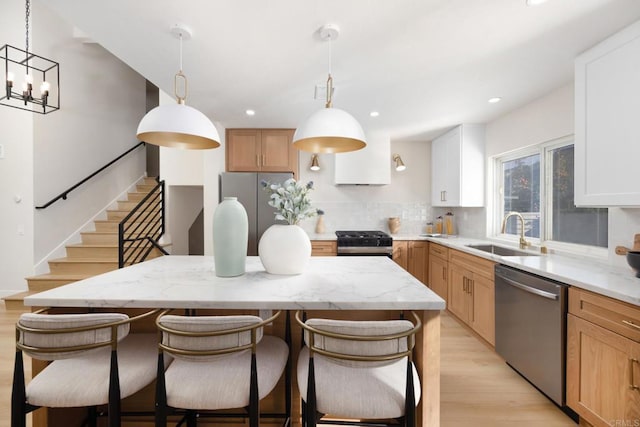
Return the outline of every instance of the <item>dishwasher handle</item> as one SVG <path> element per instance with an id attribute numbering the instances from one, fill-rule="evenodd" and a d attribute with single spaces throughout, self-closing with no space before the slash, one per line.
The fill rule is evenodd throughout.
<path id="1" fill-rule="evenodd" d="M 522 290 L 548 299 L 555 300 L 559 300 L 559 295 L 529 286 L 526 285 L 508 278 L 504 276 L 499 276 L 501 280 L 505 280 L 509 284 Z"/>

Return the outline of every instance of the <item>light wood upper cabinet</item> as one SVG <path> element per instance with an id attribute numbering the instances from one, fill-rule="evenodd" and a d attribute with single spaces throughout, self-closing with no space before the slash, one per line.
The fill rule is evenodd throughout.
<path id="1" fill-rule="evenodd" d="M 569 311 L 567 325 L 567 405 L 579 414 L 581 418 L 596 427 L 612 426 L 617 421 L 640 420 L 640 308 L 599 295 L 575 288 L 569 288 Z"/>
<path id="2" fill-rule="evenodd" d="M 640 206 L 640 188 L 637 184 L 637 160 L 640 156 L 640 129 L 638 125 L 639 97 L 632 95 L 640 92 L 640 21 L 598 44 L 577 57 L 575 63 L 575 144 L 574 148 L 575 164 L 575 203 L 579 206 Z"/>
<path id="3" fill-rule="evenodd" d="M 226 138 L 226 167 L 228 172 L 252 172 L 256 171 L 267 172 L 292 172 L 297 179 L 298 175 L 298 152 L 292 144 L 294 129 L 227 129 Z"/>
<path id="4" fill-rule="evenodd" d="M 484 149 L 484 125 L 464 124 L 453 129 L 432 141 L 431 169 L 432 173 L 432 205 L 443 207 L 479 207 L 484 205 L 484 166 L 485 162 Z"/>
<path id="5" fill-rule="evenodd" d="M 495 305 L 494 262 L 459 251 L 449 249 L 449 266 L 448 299 L 447 304 L 449 311 L 468 325 L 491 345 L 495 345 Z"/>

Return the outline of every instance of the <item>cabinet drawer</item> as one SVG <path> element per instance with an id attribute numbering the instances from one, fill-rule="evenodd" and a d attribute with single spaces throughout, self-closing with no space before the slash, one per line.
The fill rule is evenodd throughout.
<path id="1" fill-rule="evenodd" d="M 640 343 L 640 308 L 630 304 L 597 294 L 577 288 L 571 287 L 569 290 L 569 313 L 589 321 L 606 329 L 608 329 L 635 341 Z"/>
<path id="2" fill-rule="evenodd" d="M 494 281 L 494 270 L 495 262 L 459 251 L 450 249 L 448 261 L 468 270 L 472 271 L 474 275 L 480 275 Z"/>
<path id="3" fill-rule="evenodd" d="M 430 247 L 430 256 L 434 256 L 439 257 L 446 261 L 448 260 L 448 256 L 449 250 L 447 247 L 440 245 L 432 243 L 431 243 L 429 247 Z"/>
<path id="4" fill-rule="evenodd" d="M 337 256 L 337 241 L 311 241 L 312 251 L 312 256 Z"/>

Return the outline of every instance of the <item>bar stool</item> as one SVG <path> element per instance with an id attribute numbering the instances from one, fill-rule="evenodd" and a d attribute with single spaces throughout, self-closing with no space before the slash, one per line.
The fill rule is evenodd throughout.
<path id="1" fill-rule="evenodd" d="M 303 423 L 308 427 L 315 427 L 317 423 L 330 424 L 334 421 L 323 417 L 328 416 L 353 420 L 352 424 L 362 424 L 361 420 L 393 420 L 401 425 L 415 426 L 415 409 L 420 399 L 421 388 L 417 371 L 412 361 L 412 351 L 415 345 L 415 335 L 422 326 L 419 317 L 412 312 L 413 322 L 406 320 L 364 321 L 338 320 L 314 318 L 305 321 L 301 320 L 301 312 L 295 314 L 296 322 L 303 328 L 305 347 L 300 351 L 297 367 L 298 384 L 303 403 Z M 342 420 L 334 423 L 344 425 L 346 421 Z"/>
<path id="2" fill-rule="evenodd" d="M 154 334 L 129 334 L 131 323 L 159 313 L 160 309 L 152 310 L 131 318 L 125 314 L 116 313 L 60 314 L 44 314 L 48 309 L 22 314 L 16 325 L 16 352 L 12 393 L 12 404 L 11 427 L 26 427 L 26 414 L 41 407 L 58 408 L 89 407 L 88 425 L 96 426 L 97 406 L 108 404 L 108 426 L 120 427 L 120 400 L 135 393 L 154 381 L 156 374 L 156 357 L 157 348 Z M 23 353 L 35 359 L 51 362 L 25 386 Z"/>
<path id="3" fill-rule="evenodd" d="M 263 335 L 263 327 L 277 319 L 279 312 L 265 320 L 257 316 L 245 315 L 221 316 L 186 316 L 170 315 L 167 310 L 158 317 L 156 323 L 159 331 L 158 376 L 156 392 L 156 427 L 166 427 L 167 415 L 184 411 L 188 427 L 195 427 L 199 416 L 208 415 L 202 411 L 243 408 L 247 412 L 237 415 L 245 418 L 248 413 L 251 427 L 258 427 L 260 414 L 259 402 L 275 388 L 289 360 L 289 347 L 285 341 L 275 336 Z M 165 370 L 163 361 L 165 352 L 173 357 L 173 363 Z M 288 422 L 290 402 L 286 402 L 286 422 Z"/>

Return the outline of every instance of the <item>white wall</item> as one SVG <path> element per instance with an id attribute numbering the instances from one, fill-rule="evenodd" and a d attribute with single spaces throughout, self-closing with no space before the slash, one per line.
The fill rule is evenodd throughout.
<path id="1" fill-rule="evenodd" d="M 401 216 L 401 226 L 400 233 L 415 233 L 424 232 L 424 226 L 431 215 L 430 194 L 430 144 L 424 141 L 396 142 L 392 141 L 388 161 L 392 163 L 392 153 L 400 154 L 407 168 L 403 173 L 391 168 L 391 184 L 364 186 L 356 185 L 334 185 L 334 157 L 341 154 L 319 154 L 320 171 L 310 171 L 311 153 L 300 152 L 300 180 L 305 182 L 314 181 L 314 190 L 311 195 L 313 205 L 325 211 L 324 219 L 327 233 L 332 233 L 336 230 L 354 229 L 358 230 L 369 229 L 388 231 L 387 218 L 391 216 Z M 314 230 L 315 220 L 305 220 L 301 225 L 304 229 L 310 232 Z"/>
<path id="2" fill-rule="evenodd" d="M 33 221 L 33 114 L 28 112 L 0 105 L 0 122 L 2 126 L 2 134 L 0 141 L 4 151 L 4 158 L 0 158 L 0 234 L 2 241 L 0 248 L 0 297 L 15 293 L 14 290 L 27 289 L 24 277 L 33 273 L 33 242 L 34 238 Z M 24 5 L 19 2 L 4 2 L 0 16 L 0 45 L 6 43 L 24 49 Z M 3 71 L 0 75 L 5 76 Z"/>
<path id="3" fill-rule="evenodd" d="M 487 124 L 486 131 L 486 150 L 487 156 L 493 156 L 524 147 L 548 141 L 573 134 L 574 130 L 574 89 L 572 83 L 555 90 L 549 94 L 502 117 Z M 615 246 L 620 245 L 630 247 L 633 243 L 633 234 L 640 232 L 640 209 L 631 209 L 609 208 L 609 216 L 608 263 L 616 265 L 627 266 L 625 258 L 615 254 Z M 478 223 L 477 212 L 468 211 L 467 216 L 473 216 Z"/>
<path id="4" fill-rule="evenodd" d="M 44 116 L 38 115 L 34 120 L 34 197 L 37 204 L 42 204 L 81 180 L 138 143 L 135 133 L 139 121 L 145 113 L 145 79 L 97 44 L 83 43 L 73 37 L 73 27 L 37 2 L 33 11 L 33 50 L 60 63 L 60 76 L 61 110 Z M 72 193 L 66 201 L 60 201 L 45 210 L 37 211 L 35 217 L 35 261 L 42 259 L 105 207 L 125 189 L 144 174 L 145 164 L 144 148 L 140 148 Z"/>

